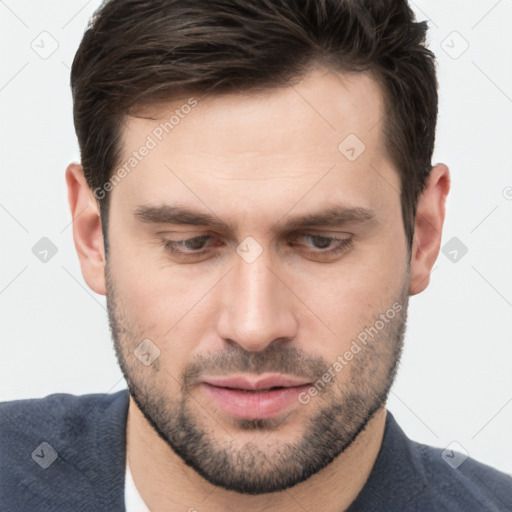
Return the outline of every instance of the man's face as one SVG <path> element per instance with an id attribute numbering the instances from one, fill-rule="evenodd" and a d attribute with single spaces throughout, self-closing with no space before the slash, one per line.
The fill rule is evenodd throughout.
<path id="1" fill-rule="evenodd" d="M 381 131 L 384 108 L 380 87 L 367 75 L 347 75 L 317 69 L 297 85 L 260 94 L 209 96 L 191 109 L 182 109 L 188 98 L 154 109 L 153 119 L 126 118 L 123 163 L 139 151 L 137 163 L 110 193 L 107 303 L 117 355 L 134 400 L 152 426 L 183 460 L 209 481 L 227 489 L 254 494 L 277 491 L 299 483 L 326 466 L 352 442 L 377 409 L 384 405 L 399 360 L 406 315 L 409 283 L 408 254 L 400 207 L 400 177 L 388 160 Z M 214 217 L 219 224 L 195 225 L 189 216 L 184 225 L 170 218 L 171 206 Z M 339 215 L 334 222 L 289 224 L 294 218 L 323 213 L 337 207 Z M 179 121 L 167 134 L 158 128 L 178 109 Z M 240 391 L 252 384 L 285 389 Z M 281 376 L 289 380 L 261 380 Z M 246 381 L 220 379 L 246 377 Z"/>

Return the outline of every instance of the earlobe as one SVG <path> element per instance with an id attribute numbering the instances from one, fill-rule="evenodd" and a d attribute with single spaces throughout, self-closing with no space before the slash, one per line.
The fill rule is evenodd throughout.
<path id="1" fill-rule="evenodd" d="M 66 179 L 68 191 L 68 200 L 73 221 L 73 237 L 83 276 L 88 286 L 98 294 L 106 295 L 105 278 L 105 257 L 99 209 L 98 203 L 84 176 L 83 167 L 76 163 L 71 163 L 66 170 Z"/>
<path id="2" fill-rule="evenodd" d="M 448 166 L 439 164 L 432 168 L 426 188 L 419 198 L 415 223 L 415 230 L 411 256 L 411 274 L 409 294 L 414 295 L 423 291 L 429 284 L 431 271 L 439 253 L 445 214 L 445 206 L 450 187 L 450 178 Z"/>

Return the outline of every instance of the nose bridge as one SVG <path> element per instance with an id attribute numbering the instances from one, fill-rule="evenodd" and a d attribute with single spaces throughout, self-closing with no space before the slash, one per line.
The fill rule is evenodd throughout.
<path id="1" fill-rule="evenodd" d="M 277 279 L 271 270 L 271 266 L 268 258 L 261 256 L 251 263 L 243 261 L 237 263 L 235 277 L 236 281 L 235 286 L 239 291 L 239 298 L 241 299 L 234 304 L 240 306 L 236 308 L 243 318 L 250 322 L 251 318 L 262 320 L 270 314 L 272 310 L 272 296 L 271 289 L 276 290 Z"/>
<path id="2" fill-rule="evenodd" d="M 230 339 L 236 342 L 249 351 L 257 351 L 262 350 L 276 338 L 291 338 L 295 336 L 295 321 L 288 295 L 283 292 L 283 285 L 277 277 L 268 253 L 264 251 L 253 261 L 242 256 L 235 259 L 234 267 L 225 285 L 227 289 L 218 333 L 225 339 Z M 238 250 L 243 248 L 242 243 Z"/>

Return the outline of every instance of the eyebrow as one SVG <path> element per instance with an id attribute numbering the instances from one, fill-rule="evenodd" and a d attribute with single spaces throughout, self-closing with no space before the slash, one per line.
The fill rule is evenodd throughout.
<path id="1" fill-rule="evenodd" d="M 213 228 L 235 232 L 238 228 L 238 223 L 228 224 L 214 214 L 198 211 L 181 206 L 163 204 L 165 205 L 141 205 L 134 209 L 133 213 L 138 220 L 145 223 L 181 225 L 188 226 L 197 226 Z M 363 207 L 349 207 L 337 205 L 333 205 L 328 208 L 318 212 L 314 212 L 298 216 L 291 217 L 282 224 L 278 223 L 273 227 L 271 231 L 291 231 L 307 227 L 334 227 L 349 223 L 361 223 L 375 219 L 376 215 L 374 211 Z"/>

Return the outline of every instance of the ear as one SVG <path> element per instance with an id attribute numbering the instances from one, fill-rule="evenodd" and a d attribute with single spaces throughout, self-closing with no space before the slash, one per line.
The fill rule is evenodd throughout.
<path id="1" fill-rule="evenodd" d="M 450 187 L 450 178 L 448 166 L 439 164 L 432 168 L 427 185 L 419 198 L 415 223 L 415 230 L 411 255 L 411 274 L 409 294 L 414 295 L 419 293 L 426 289 L 430 280 L 430 273 L 439 253 L 445 214 L 445 205 Z"/>
<path id="2" fill-rule="evenodd" d="M 106 295 L 105 278 L 105 256 L 98 201 L 96 199 L 84 176 L 83 166 L 72 162 L 66 169 L 66 179 L 68 191 L 68 199 L 72 217 L 73 227 L 73 236 L 76 249 L 80 262 L 82 274 L 88 286 L 95 292 L 102 295 Z"/>

